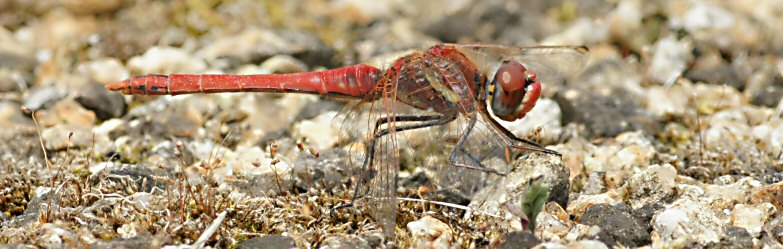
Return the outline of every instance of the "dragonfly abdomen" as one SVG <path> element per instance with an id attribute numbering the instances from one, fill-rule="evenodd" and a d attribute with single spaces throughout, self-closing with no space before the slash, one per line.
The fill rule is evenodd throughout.
<path id="1" fill-rule="evenodd" d="M 197 93 L 239 92 L 268 92 L 291 93 L 303 93 L 325 95 L 337 97 L 352 97 L 361 98 L 365 96 L 372 90 L 379 78 L 381 72 L 377 68 L 366 65 L 355 65 L 325 71 L 281 74 L 237 75 L 213 74 L 184 74 L 158 75 L 154 74 L 139 76 L 108 85 L 107 88 L 127 94 L 146 95 L 173 95 Z"/>

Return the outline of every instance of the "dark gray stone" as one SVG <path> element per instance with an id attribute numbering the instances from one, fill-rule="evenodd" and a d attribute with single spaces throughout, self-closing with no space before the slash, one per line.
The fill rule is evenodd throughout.
<path id="1" fill-rule="evenodd" d="M 31 246 L 29 246 L 29 247 L 25 245 L 19 244 L 0 244 L 0 249 L 20 249 L 35 248 Z"/>
<path id="2" fill-rule="evenodd" d="M 755 94 L 752 99 L 752 104 L 774 108 L 778 105 L 783 97 L 783 80 L 781 80 L 780 84 L 772 85 L 768 86 Z"/>
<path id="3" fill-rule="evenodd" d="M 296 248 L 296 244 L 292 238 L 287 236 L 272 234 L 259 237 L 249 239 L 237 244 L 237 249 L 279 249 Z"/>
<path id="4" fill-rule="evenodd" d="M 122 117 L 126 113 L 127 106 L 122 94 L 109 91 L 102 84 L 89 84 L 80 90 L 80 94 L 76 99 L 76 101 L 86 108 L 94 112 L 99 120 L 106 120 L 112 118 Z"/>
<path id="5" fill-rule="evenodd" d="M 643 130 L 648 134 L 656 134 L 660 129 L 660 125 L 652 114 L 639 106 L 629 95 L 618 89 L 615 93 L 608 95 L 603 95 L 593 91 L 578 91 L 575 95 L 558 94 L 553 98 L 558 104 L 563 112 L 563 124 L 574 123 L 580 123 L 586 126 L 589 137 L 613 137 L 621 133 L 629 131 Z"/>
<path id="6" fill-rule="evenodd" d="M 694 82 L 704 82 L 709 84 L 726 85 L 730 86 L 741 91 L 743 90 L 745 86 L 743 80 L 741 80 L 739 75 L 736 71 L 735 68 L 728 64 L 725 63 L 705 68 L 698 68 L 685 72 L 685 78 L 687 78 Z"/>
<path id="7" fill-rule="evenodd" d="M 541 153 L 527 153 L 517 158 L 510 173 L 506 176 L 498 178 L 498 181 L 486 188 L 479 190 L 474 196 L 469 206 L 478 210 L 488 212 L 498 212 L 506 209 L 505 204 L 518 205 L 524 199 L 532 183 L 537 182 L 547 185 L 549 188 L 549 196 L 546 202 L 555 202 L 563 207 L 567 206 L 569 198 L 570 181 L 569 180 L 569 170 L 560 157 Z"/>
<path id="8" fill-rule="evenodd" d="M 166 241 L 162 238 L 146 236 L 138 236 L 133 238 L 121 239 L 116 239 L 109 241 L 102 241 L 91 245 L 92 249 L 141 249 L 147 248 L 151 249 L 156 248 L 160 248 Z"/>
<path id="9" fill-rule="evenodd" d="M 43 86 L 34 88 L 28 91 L 24 99 L 24 106 L 32 110 L 45 109 L 52 106 L 65 96 L 65 93 L 53 86 Z"/>
<path id="10" fill-rule="evenodd" d="M 527 231 L 516 231 L 504 235 L 502 241 L 498 247 L 498 248 L 503 249 L 518 249 L 531 248 L 541 243 L 541 240 L 535 237 L 531 232 Z"/>
<path id="11" fill-rule="evenodd" d="M 594 239 L 604 242 L 607 246 L 621 245 L 631 247 L 636 247 L 650 244 L 650 233 L 645 230 L 645 226 L 638 221 L 634 216 L 630 207 L 623 203 L 613 205 L 601 203 L 588 207 L 581 219 L 580 223 L 592 226 L 599 226 L 601 230 Z"/>
<path id="12" fill-rule="evenodd" d="M 737 249 L 746 248 L 752 248 L 753 244 L 753 238 L 747 230 L 743 228 L 734 226 L 731 226 L 726 228 L 724 233 L 719 242 L 708 245 L 707 248 Z"/>

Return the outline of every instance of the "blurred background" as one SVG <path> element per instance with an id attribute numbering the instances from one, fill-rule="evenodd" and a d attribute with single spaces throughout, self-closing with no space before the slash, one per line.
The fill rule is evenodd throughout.
<path id="1" fill-rule="evenodd" d="M 692 0 L 483 1 L 323 0 L 270 1 L 248 0 L 182 0 L 160 1 L 98 0 L 1 0 L 0 7 L 0 188 L 7 197 L 0 206 L 0 243 L 22 243 L 43 246 L 74 246 L 150 236 L 148 243 L 192 243 L 206 226 L 197 223 L 173 232 L 167 225 L 177 219 L 160 213 L 124 210 L 117 200 L 103 203 L 85 193 L 98 189 L 121 196 L 119 200 L 160 199 L 159 207 L 167 207 L 156 188 L 167 188 L 156 177 L 177 175 L 174 165 L 183 164 L 195 185 L 225 187 L 224 182 L 238 181 L 244 199 L 218 191 L 212 195 L 236 202 L 236 210 L 251 210 L 265 190 L 294 185 L 298 192 L 346 185 L 343 170 L 325 170 L 319 175 L 282 177 L 267 168 L 277 158 L 269 152 L 274 142 L 282 162 L 277 170 L 333 163 L 343 159 L 338 149 L 352 146 L 338 136 L 339 127 L 331 124 L 345 103 L 312 96 L 241 94 L 174 97 L 128 97 L 106 91 L 102 85 L 140 74 L 201 73 L 261 74 L 312 71 L 374 61 L 389 62 L 408 51 L 442 43 L 490 43 L 514 46 L 551 45 L 585 45 L 591 49 L 587 65 L 563 82 L 544 83 L 544 97 L 526 120 L 512 125 L 515 133 L 525 136 L 541 127 L 535 138 L 564 155 L 571 200 L 563 220 L 550 213 L 550 224 L 535 234 L 543 240 L 565 244 L 598 238 L 605 245 L 645 246 L 652 243 L 706 246 L 725 242 L 736 246 L 783 244 L 780 195 L 783 191 L 783 57 L 783 5 L 776 1 L 752 0 L 728 1 Z M 226 247 L 245 240 L 297 228 L 296 245 L 326 245 L 329 237 L 300 226 L 261 222 L 267 214 L 241 211 L 209 244 Z M 495 226 L 496 235 L 481 237 L 480 222 L 454 233 L 450 244 L 497 245 L 516 228 Z M 623 221 L 600 217 L 642 217 L 627 230 L 619 228 L 599 236 L 577 226 L 623 225 Z M 54 196 L 82 196 L 59 204 L 58 212 L 42 209 L 55 182 L 63 187 Z M 301 139 L 322 153 L 319 160 L 295 146 Z M 402 182 L 418 182 L 415 168 L 403 169 Z M 400 225 L 401 245 L 418 241 Z M 192 215 L 213 217 L 220 208 L 193 210 Z M 140 213 L 156 219 L 110 218 Z M 307 197 L 272 194 L 269 198 L 293 198 L 306 203 Z M 307 176 L 325 179 L 314 185 L 305 184 Z M 108 176 L 132 176 L 130 180 L 106 180 Z M 96 219 L 88 221 L 77 213 L 91 213 Z M 588 215 L 586 208 L 609 205 Z M 683 241 L 676 240 L 683 234 L 693 235 Z M 174 234 L 162 242 L 162 233 Z"/>

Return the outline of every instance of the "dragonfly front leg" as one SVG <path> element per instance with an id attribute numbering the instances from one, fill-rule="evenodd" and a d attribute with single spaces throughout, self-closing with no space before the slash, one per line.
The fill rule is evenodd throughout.
<path id="1" fill-rule="evenodd" d="M 562 154 L 556 151 L 544 148 L 544 147 L 536 143 L 529 140 L 517 137 L 511 132 L 507 129 L 501 125 L 494 119 L 491 116 L 487 110 L 485 105 L 479 103 L 480 106 L 478 110 L 479 110 L 486 121 L 494 128 L 493 130 L 501 136 L 506 144 L 505 152 L 508 160 L 510 160 L 510 148 L 527 150 L 534 151 L 555 155 L 562 158 Z"/>
<path id="2" fill-rule="evenodd" d="M 477 121 L 477 116 L 474 114 L 469 117 L 469 122 L 467 126 L 460 139 L 450 154 L 448 161 L 449 164 L 454 166 L 484 171 L 496 174 L 502 176 L 507 175 L 498 171 L 494 169 L 489 168 L 485 166 L 474 156 L 464 149 L 464 143 L 465 143 Z M 464 153 L 472 161 L 477 165 L 470 165 L 456 162 L 456 158 L 458 151 Z"/>

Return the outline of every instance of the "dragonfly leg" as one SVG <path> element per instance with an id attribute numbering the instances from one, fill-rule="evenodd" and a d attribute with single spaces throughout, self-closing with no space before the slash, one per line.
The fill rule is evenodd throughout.
<path id="1" fill-rule="evenodd" d="M 555 155 L 562 158 L 562 154 L 556 151 L 544 148 L 544 147 L 532 141 L 522 138 L 517 137 L 511 132 L 507 129 L 498 123 L 495 119 L 491 118 L 491 115 L 487 112 L 486 106 L 482 105 L 478 110 L 480 111 L 485 120 L 493 127 L 495 131 L 500 133 L 509 148 L 520 149 L 534 151 Z M 514 142 L 519 144 L 511 144 Z"/>
<path id="2" fill-rule="evenodd" d="M 372 134 L 374 134 L 367 146 L 365 159 L 362 165 L 361 176 L 357 181 L 351 201 L 348 204 L 340 205 L 331 209 L 330 212 L 339 209 L 350 207 L 352 207 L 354 202 L 358 197 L 362 181 L 366 178 L 368 173 L 367 169 L 374 159 L 375 145 L 378 139 L 390 133 L 390 129 L 386 128 L 379 131 L 381 126 L 389 122 L 422 122 L 417 124 L 413 124 L 394 127 L 394 132 L 398 132 L 424 128 L 446 124 L 457 118 L 444 115 L 428 115 L 426 116 L 396 116 L 391 119 L 383 117 L 378 119 Z"/>
<path id="3" fill-rule="evenodd" d="M 457 167 L 461 167 L 471 169 L 479 170 L 503 176 L 507 175 L 506 174 L 490 168 L 484 166 L 480 161 L 467 151 L 463 147 L 465 142 L 476 123 L 477 119 L 477 115 L 473 115 L 469 118 L 469 122 L 465 130 L 460 138 L 455 147 L 450 154 L 448 161 L 449 164 Z M 458 151 L 465 153 L 468 157 L 472 161 L 476 163 L 476 165 L 472 165 L 460 163 L 456 163 L 456 158 Z"/>

